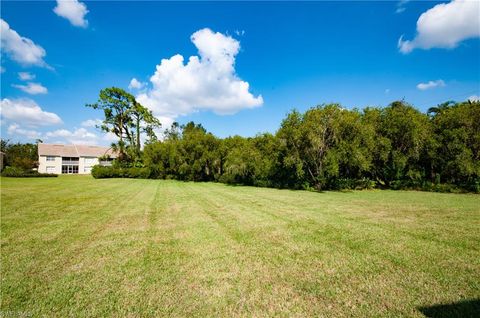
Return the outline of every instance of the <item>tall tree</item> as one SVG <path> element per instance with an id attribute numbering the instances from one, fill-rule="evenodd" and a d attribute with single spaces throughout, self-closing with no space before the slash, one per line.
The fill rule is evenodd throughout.
<path id="1" fill-rule="evenodd" d="M 139 103 L 133 98 L 132 102 L 132 106 L 129 112 L 132 122 L 132 126 L 135 131 L 129 135 L 133 137 L 130 144 L 133 144 L 137 156 L 141 155 L 140 154 L 141 146 L 141 133 L 145 133 L 149 139 L 149 143 L 150 142 L 156 141 L 155 129 L 161 127 L 160 121 L 154 116 L 150 110 L 143 106 Z"/>
<path id="2" fill-rule="evenodd" d="M 94 109 L 102 109 L 105 117 L 100 127 L 103 131 L 115 134 L 118 138 L 117 146 L 120 160 L 124 160 L 126 155 L 126 144 L 125 139 L 129 137 L 128 135 L 129 131 L 128 126 L 132 124 L 132 120 L 129 113 L 131 109 L 134 98 L 133 96 L 122 89 L 115 87 L 101 89 L 97 103 L 85 105 Z"/>
<path id="3" fill-rule="evenodd" d="M 115 134 L 118 138 L 118 143 L 114 144 L 118 151 L 120 161 L 126 161 L 128 150 L 132 150 L 135 158 L 140 158 L 141 143 L 140 136 L 142 132 L 146 133 L 150 140 L 156 140 L 154 129 L 160 127 L 160 122 L 150 111 L 135 100 L 134 96 L 122 89 L 115 87 L 101 89 L 97 103 L 85 105 L 94 109 L 102 109 L 105 117 L 100 127 L 103 131 Z"/>

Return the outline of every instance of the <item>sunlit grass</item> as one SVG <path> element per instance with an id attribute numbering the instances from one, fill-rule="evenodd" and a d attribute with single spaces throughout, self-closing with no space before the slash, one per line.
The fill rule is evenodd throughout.
<path id="1" fill-rule="evenodd" d="M 187 183 L 171 181 L 119 179 L 95 180 L 88 176 L 62 176 L 45 179 L 1 179 L 1 310 L 3 314 L 27 314 L 31 316 L 223 316 L 324 316 L 328 317 L 373 316 L 423 316 L 419 308 L 480 298 L 480 195 L 474 195 L 397 191 L 330 192 L 321 193 L 246 187 L 234 187 L 212 183 Z"/>

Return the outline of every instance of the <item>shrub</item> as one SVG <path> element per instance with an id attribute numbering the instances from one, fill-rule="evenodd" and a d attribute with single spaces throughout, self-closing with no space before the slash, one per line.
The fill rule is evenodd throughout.
<path id="1" fill-rule="evenodd" d="M 390 189 L 397 190 L 417 190 L 433 192 L 451 193 L 472 192 L 476 192 L 474 184 L 468 185 L 458 185 L 446 183 L 433 183 L 429 181 L 420 182 L 412 180 L 395 180 L 389 183 Z"/>
<path id="2" fill-rule="evenodd" d="M 92 169 L 91 173 L 94 178 L 110 178 L 114 177 L 114 175 L 113 171 L 117 169 L 118 168 L 111 167 L 107 167 L 103 166 L 95 165 Z"/>
<path id="3" fill-rule="evenodd" d="M 59 176 L 55 174 L 40 173 L 36 171 L 30 170 L 24 170 L 20 168 L 16 167 L 5 167 L 1 174 L 2 176 L 7 177 L 55 177 Z"/>
<path id="4" fill-rule="evenodd" d="M 97 179 L 102 178 L 138 178 L 145 179 L 150 177 L 151 173 L 149 168 L 141 168 L 137 167 L 125 168 L 109 166 L 110 167 L 96 165 L 92 169 L 92 176 Z"/>
<path id="5" fill-rule="evenodd" d="M 480 193 L 480 178 L 476 178 L 476 179 L 470 181 L 470 182 L 462 184 L 461 185 L 462 188 L 475 193 Z"/>
<path id="6" fill-rule="evenodd" d="M 374 189 L 377 185 L 378 184 L 374 181 L 366 178 L 362 178 L 364 179 L 356 180 L 355 187 L 355 189 L 359 190 L 364 189 Z"/>
<path id="7" fill-rule="evenodd" d="M 122 169 L 123 171 L 123 177 L 128 178 L 139 178 L 144 179 L 149 178 L 150 174 L 150 170 L 147 168 L 134 167 L 130 168 Z"/>
<path id="8" fill-rule="evenodd" d="M 376 182 L 372 180 L 366 178 L 360 179 L 342 178 L 338 178 L 330 181 L 327 185 L 329 189 L 336 190 L 355 190 L 372 189 L 376 187 Z"/>

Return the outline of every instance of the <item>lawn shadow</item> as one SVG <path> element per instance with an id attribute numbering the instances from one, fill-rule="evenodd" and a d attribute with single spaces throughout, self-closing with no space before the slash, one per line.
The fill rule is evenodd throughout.
<path id="1" fill-rule="evenodd" d="M 470 299 L 448 304 L 441 304 L 429 306 L 422 307 L 418 307 L 418 310 L 423 313 L 427 317 L 434 318 L 438 318 L 471 317 L 480 317 L 480 299 Z"/>

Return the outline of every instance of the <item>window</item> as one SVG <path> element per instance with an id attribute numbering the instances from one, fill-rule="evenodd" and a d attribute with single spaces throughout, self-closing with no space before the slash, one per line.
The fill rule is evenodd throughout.
<path id="1" fill-rule="evenodd" d="M 78 174 L 78 165 L 62 165 L 62 174 Z"/>
<path id="2" fill-rule="evenodd" d="M 74 164 L 78 165 L 79 159 L 78 157 L 62 157 L 62 163 L 65 164 Z"/>
<path id="3" fill-rule="evenodd" d="M 55 161 L 55 156 L 47 156 L 46 159 L 46 161 L 51 161 L 49 162 L 54 161 Z"/>
<path id="4" fill-rule="evenodd" d="M 46 169 L 46 173 L 53 173 L 51 174 L 55 173 L 56 170 L 54 166 L 47 166 Z"/>
<path id="5" fill-rule="evenodd" d="M 86 166 L 91 166 L 95 164 L 97 159 L 93 157 L 85 157 L 84 161 Z"/>
<path id="6" fill-rule="evenodd" d="M 100 160 L 99 163 L 100 166 L 112 166 L 113 158 L 104 158 Z"/>

